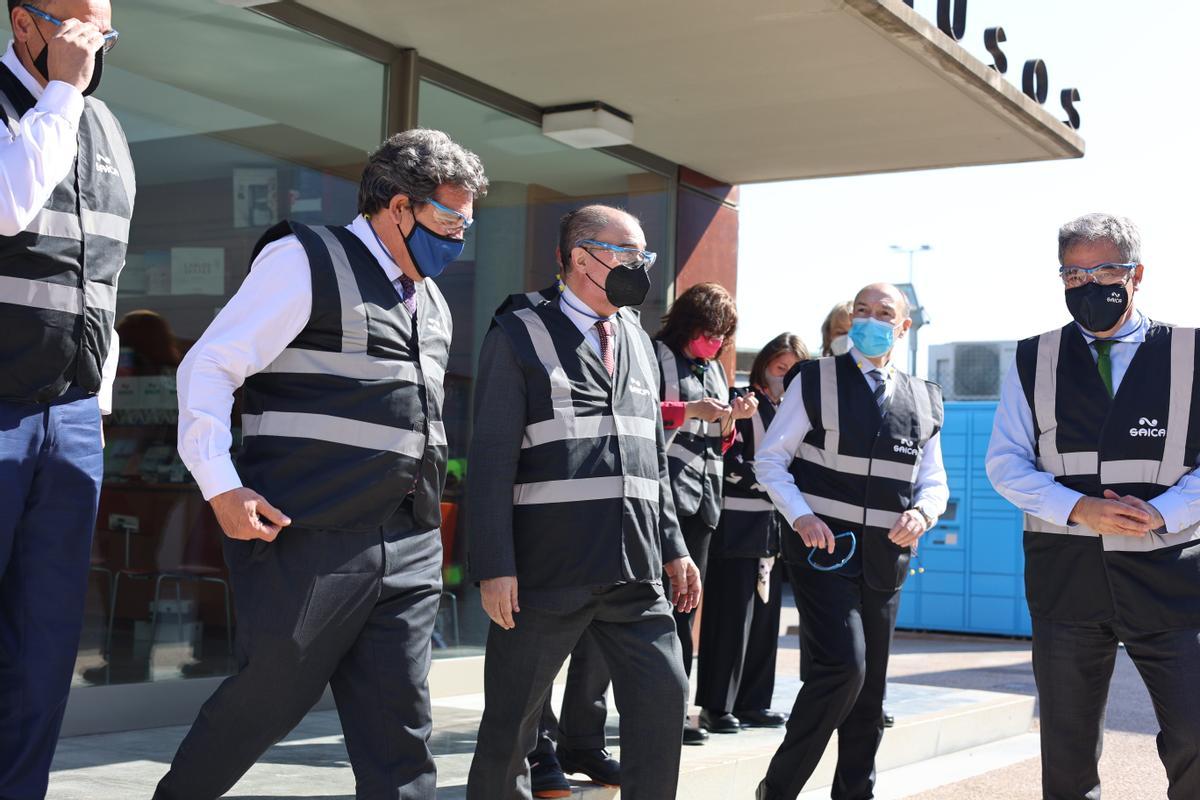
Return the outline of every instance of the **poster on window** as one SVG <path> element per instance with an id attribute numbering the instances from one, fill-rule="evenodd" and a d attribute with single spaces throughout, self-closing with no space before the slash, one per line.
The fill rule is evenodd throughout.
<path id="1" fill-rule="evenodd" d="M 234 228 L 264 228 L 278 221 L 278 177 L 277 170 L 269 168 L 234 168 L 233 173 L 233 186 Z"/>
<path id="2" fill-rule="evenodd" d="M 193 247 L 173 247 L 171 251 L 171 295 L 225 295 L 225 248 Z"/>

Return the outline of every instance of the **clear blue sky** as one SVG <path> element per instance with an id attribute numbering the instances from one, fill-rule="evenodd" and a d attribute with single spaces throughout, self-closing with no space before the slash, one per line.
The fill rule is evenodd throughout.
<path id="1" fill-rule="evenodd" d="M 1200 325 L 1200 276 L 1196 262 L 1200 185 L 1197 139 L 1200 110 L 1194 100 L 1195 36 L 1200 27 L 1200 3 L 1187 0 L 970 0 L 964 47 L 986 64 L 992 61 L 983 46 L 983 29 L 999 24 L 1007 31 L 1008 79 L 1019 86 L 1021 66 L 1027 58 L 1040 57 L 1048 64 L 1050 87 L 1047 108 L 1064 117 L 1057 101 L 1059 89 L 1073 85 L 1081 91 L 1080 113 L 1087 152 L 1083 159 L 744 186 L 741 197 L 738 300 L 741 313 L 737 347 L 756 348 L 784 329 L 796 332 L 812 347 L 819 345 L 819 326 L 828 308 L 874 280 L 899 282 L 907 279 L 907 257 L 889 252 L 889 245 L 931 244 L 933 251 L 916 256 L 915 284 L 932 323 L 921 331 L 920 373 L 924 375 L 927 344 L 963 340 L 1017 339 L 1058 326 L 1068 319 L 1057 274 L 1056 228 L 1064 221 L 1092 210 L 1129 215 L 1142 229 L 1145 279 L 1136 304 L 1153 317 L 1180 324 Z M 936 0 L 916 0 L 916 11 L 935 20 Z"/>

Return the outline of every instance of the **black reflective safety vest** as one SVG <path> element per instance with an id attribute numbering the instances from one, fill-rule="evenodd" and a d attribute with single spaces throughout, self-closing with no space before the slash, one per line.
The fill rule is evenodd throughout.
<path id="1" fill-rule="evenodd" d="M 289 515 L 298 527 L 357 530 L 383 525 L 411 492 L 416 525 L 431 529 L 441 525 L 440 500 L 446 474 L 447 442 L 441 415 L 452 328 L 450 310 L 432 279 L 416 282 L 417 314 L 414 322 L 391 281 L 365 244 L 350 230 L 340 227 L 312 227 L 287 221 L 270 229 L 255 248 L 256 255 L 268 243 L 294 233 L 306 253 L 312 281 L 312 309 L 309 321 L 287 348 L 265 369 L 247 379 L 244 386 L 243 447 L 236 463 L 244 483 Z"/>
<path id="2" fill-rule="evenodd" d="M 723 469 L 721 423 L 687 418 L 681 426 L 666 432 L 668 461 L 676 511 L 681 519 L 699 514 L 701 520 L 711 527 L 716 525 L 720 516 Z M 690 402 L 709 397 L 728 402 L 729 386 L 723 366 L 716 360 L 709 361 L 701 379 L 693 372 L 690 359 L 674 351 L 661 340 L 654 341 L 661 376 L 659 389 L 663 402 Z"/>
<path id="3" fill-rule="evenodd" d="M 129 149 L 121 126 L 103 102 L 87 96 L 77 132 L 77 154 L 70 171 L 26 228 L 13 236 L 0 237 L 0 387 L 0 399 L 22 402 L 45 402 L 62 395 L 72 384 L 92 394 L 100 390 L 102 366 L 107 358 L 115 316 L 118 275 L 124 265 L 135 192 L 135 176 Z M 19 120 L 35 105 L 35 99 L 8 68 L 0 63 L 0 111 L 14 139 L 20 136 Z"/>
<path id="4" fill-rule="evenodd" d="M 765 433 L 776 413 L 776 408 L 766 396 L 751 389 L 745 394 L 757 394 L 759 403 L 755 416 L 737 421 L 734 442 L 724 454 L 724 479 L 721 516 L 709 547 L 709 557 L 742 558 L 762 558 L 778 555 L 782 523 L 782 517 L 776 510 L 765 489 L 758 483 L 753 467 L 756 452 L 765 439 Z"/>
<path id="5" fill-rule="evenodd" d="M 526 425 L 513 493 L 513 534 L 517 574 L 521 587 L 544 589 L 661 580 L 663 526 L 677 524 L 660 476 L 661 422 L 653 348 L 634 311 L 624 308 L 613 319 L 616 337 L 615 372 L 610 378 L 601 360 L 572 321 L 559 308 L 556 291 L 512 296 L 493 322 L 505 334 L 524 375 L 527 389 Z"/>
<path id="6" fill-rule="evenodd" d="M 1144 343 L 1139 345 L 1114 397 L 1110 399 L 1097 369 L 1092 349 L 1074 323 L 1018 343 L 1016 366 L 1024 395 L 1033 414 L 1037 468 L 1053 475 L 1058 483 L 1091 497 L 1102 497 L 1105 489 L 1151 501 L 1196 468 L 1200 447 L 1200 341 L 1196 330 L 1149 321 Z M 1144 538 L 1099 534 L 1082 525 L 1059 526 L 1026 514 L 1024 538 L 1026 593 L 1031 615 L 1063 622 L 1106 622 L 1114 619 L 1140 632 L 1200 626 L 1200 523 L 1173 533 L 1148 533 Z"/>
<path id="7" fill-rule="evenodd" d="M 850 576 L 860 571 L 867 585 L 879 591 L 896 591 L 907 578 L 911 549 L 893 544 L 886 536 L 901 513 L 912 507 L 917 472 L 928 441 L 941 430 L 943 422 L 942 392 L 940 386 L 895 370 L 893 391 L 881 414 L 865 377 L 851 354 L 802 362 L 795 373 L 801 376 L 800 392 L 813 428 L 803 440 L 790 468 L 793 478 L 815 515 L 827 524 L 834 533 L 854 532 L 858 545 L 853 559 L 839 572 Z M 809 550 L 798 536 L 782 537 L 782 553 L 787 562 L 807 568 Z"/>

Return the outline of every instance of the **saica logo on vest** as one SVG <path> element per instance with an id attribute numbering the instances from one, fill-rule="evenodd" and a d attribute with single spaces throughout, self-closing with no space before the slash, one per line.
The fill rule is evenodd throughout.
<path id="1" fill-rule="evenodd" d="M 1166 428 L 1158 428 L 1158 420 L 1141 417 L 1138 424 L 1143 427 L 1136 427 L 1130 428 L 1129 435 L 1132 437 L 1142 437 L 1161 438 L 1166 436 Z"/>

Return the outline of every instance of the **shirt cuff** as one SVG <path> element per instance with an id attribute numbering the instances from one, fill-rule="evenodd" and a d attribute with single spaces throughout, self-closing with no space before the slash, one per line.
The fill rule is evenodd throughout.
<path id="1" fill-rule="evenodd" d="M 77 129 L 84 107 L 84 97 L 74 86 L 62 81 L 50 81 L 46 86 L 36 106 L 41 111 L 57 114 L 67 119 L 70 124 Z"/>
<path id="2" fill-rule="evenodd" d="M 192 466 L 190 470 L 198 485 L 206 501 L 224 492 L 239 488 L 243 485 L 229 455 L 227 454 L 209 459 Z"/>
<path id="3" fill-rule="evenodd" d="M 801 497 L 789 503 L 783 514 L 787 520 L 790 526 L 794 528 L 795 521 L 801 517 L 815 514 L 804 499 Z"/>
<path id="4" fill-rule="evenodd" d="M 1148 502 L 1157 510 L 1164 520 L 1166 533 L 1176 533 L 1188 527 L 1188 503 L 1176 493 L 1172 493 L 1168 491 Z"/>
<path id="5" fill-rule="evenodd" d="M 685 422 L 687 401 L 664 401 L 661 404 L 664 430 L 671 430 L 679 427 Z"/>
<path id="6" fill-rule="evenodd" d="M 1070 526 L 1074 525 L 1069 520 L 1070 514 L 1078 502 L 1085 495 L 1056 482 L 1043 499 L 1038 517 L 1052 524 L 1062 526 Z"/>

